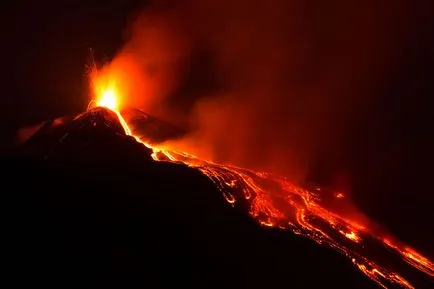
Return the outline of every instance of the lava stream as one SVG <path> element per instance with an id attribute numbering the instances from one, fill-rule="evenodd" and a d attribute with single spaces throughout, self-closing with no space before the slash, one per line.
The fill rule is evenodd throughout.
<path id="1" fill-rule="evenodd" d="M 107 107 L 116 113 L 127 134 L 133 136 L 139 142 L 153 150 L 152 157 L 155 161 L 163 161 L 182 164 L 198 170 L 210 179 L 223 194 L 228 203 L 233 206 L 239 204 L 247 207 L 250 215 L 262 225 L 292 232 L 309 238 L 318 243 L 332 248 L 349 258 L 356 267 L 367 276 L 384 288 L 394 287 L 415 288 L 410 282 L 403 277 L 401 271 L 408 273 L 409 269 L 414 268 L 421 272 L 428 279 L 434 277 L 434 264 L 429 260 L 407 246 L 375 234 L 372 230 L 343 217 L 322 205 L 320 196 L 317 192 L 299 187 L 289 182 L 286 178 L 262 172 L 258 172 L 230 165 L 220 164 L 198 158 L 189 154 L 152 146 L 134 135 L 128 124 L 119 112 L 114 87 L 107 87 L 101 98 L 96 100 L 96 105 Z M 400 256 L 403 264 L 390 263 L 384 262 L 392 256 Z M 333 195 L 339 199 L 345 197 L 340 192 Z"/>

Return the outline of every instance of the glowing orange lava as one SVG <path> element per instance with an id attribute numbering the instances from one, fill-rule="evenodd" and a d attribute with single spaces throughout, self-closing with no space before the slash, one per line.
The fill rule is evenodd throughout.
<path id="1" fill-rule="evenodd" d="M 345 197 L 342 193 L 338 193 L 335 195 L 337 197 L 335 198 L 342 199 Z"/>
<path id="2" fill-rule="evenodd" d="M 98 106 L 100 106 L 108 108 L 114 111 L 117 111 L 118 109 L 118 105 L 116 95 L 114 90 L 112 89 L 110 89 L 103 93 L 103 94 L 100 100 L 98 100 L 97 105 Z"/>
<path id="3" fill-rule="evenodd" d="M 416 288 L 396 271 L 398 267 L 391 268 L 382 261 L 390 254 L 395 254 L 401 257 L 405 264 L 413 267 L 431 277 L 434 277 L 434 264 L 428 259 L 407 246 L 375 234 L 374 231 L 327 209 L 323 206 L 320 194 L 324 191 L 318 188 L 309 190 L 297 186 L 289 182 L 286 178 L 262 172 L 258 172 L 243 168 L 222 164 L 200 159 L 187 153 L 165 148 L 152 146 L 135 136 L 120 113 L 124 96 L 117 88 L 114 82 L 109 79 L 104 82 L 97 78 L 93 80 L 94 96 L 92 105 L 105 107 L 114 111 L 117 115 L 127 134 L 133 136 L 139 142 L 153 150 L 152 157 L 155 161 L 163 161 L 181 164 L 199 170 L 210 179 L 223 194 L 224 198 L 233 206 L 240 202 L 247 202 L 249 206 L 249 214 L 264 226 L 284 229 L 313 240 L 318 243 L 332 248 L 349 258 L 356 267 L 367 276 L 384 288 L 398 286 L 404 288 Z M 341 199 L 345 197 L 342 193 L 334 193 L 333 198 Z M 378 252 L 382 252 L 382 258 L 378 257 Z"/>
<path id="4" fill-rule="evenodd" d="M 119 104 L 120 98 L 119 93 L 116 88 L 115 81 L 103 82 L 97 78 L 93 82 L 93 88 L 95 95 L 93 100 L 97 106 L 105 107 L 115 112 L 120 110 L 120 102 Z"/>

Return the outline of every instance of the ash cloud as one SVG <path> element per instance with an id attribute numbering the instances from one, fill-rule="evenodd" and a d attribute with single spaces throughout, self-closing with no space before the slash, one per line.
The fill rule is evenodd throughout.
<path id="1" fill-rule="evenodd" d="M 332 1 L 324 2 L 293 0 L 289 1 L 217 0 L 152 1 L 135 19 L 127 32 L 127 42 L 109 67 L 120 70 L 129 96 L 128 105 L 141 108 L 152 114 L 177 123 L 187 123 L 191 132 L 180 140 L 175 140 L 165 145 L 217 161 L 275 171 L 301 181 L 318 155 L 323 152 L 339 153 L 343 134 L 361 115 L 369 112 L 375 90 L 393 68 L 397 53 L 395 43 L 405 35 L 396 25 L 403 9 L 393 2 L 380 4 L 375 1 Z"/>

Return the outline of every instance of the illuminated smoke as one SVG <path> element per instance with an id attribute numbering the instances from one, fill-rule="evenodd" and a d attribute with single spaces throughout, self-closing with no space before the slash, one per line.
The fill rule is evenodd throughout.
<path id="1" fill-rule="evenodd" d="M 126 107 L 140 108 L 150 114 L 188 128 L 189 132 L 183 138 L 171 140 L 163 145 L 166 149 L 187 152 L 206 160 L 284 175 L 296 183 L 303 183 L 320 156 L 343 154 L 343 134 L 361 115 L 368 114 L 377 88 L 392 69 L 397 53 L 393 47 L 407 37 L 403 31 L 395 31 L 394 24 L 401 21 L 398 4 L 391 5 L 379 4 L 374 1 L 349 1 L 337 0 L 323 4 L 311 1 L 184 0 L 180 1 L 152 1 L 128 26 L 125 44 L 113 60 L 98 72 L 98 79 L 113 86 L 120 97 L 116 105 L 119 110 Z M 353 207 L 349 197 L 346 205 L 334 209 L 352 219 L 367 223 L 367 219 Z M 341 172 L 330 171 L 330 178 L 339 180 L 347 196 L 351 193 L 351 181 Z"/>
<path id="2" fill-rule="evenodd" d="M 127 42 L 107 69 L 114 71 L 127 96 L 125 106 L 138 107 L 154 115 L 180 123 L 188 123 L 192 132 L 185 138 L 170 145 L 213 160 L 279 172 L 301 181 L 320 151 L 339 151 L 342 133 L 357 117 L 366 112 L 364 108 L 386 69 L 392 69 L 395 37 L 399 33 L 389 33 L 397 15 L 374 1 L 334 1 L 321 4 L 311 1 L 185 0 L 187 1 L 153 1 L 129 26 Z"/>
<path id="3" fill-rule="evenodd" d="M 434 264 L 409 247 L 391 238 L 379 229 L 353 207 L 347 192 L 324 190 L 318 187 L 305 189 L 289 180 L 303 181 L 306 172 L 320 152 L 332 152 L 341 150 L 342 134 L 361 114 L 367 113 L 377 86 L 393 67 L 396 52 L 391 48 L 396 41 L 406 38 L 390 32 L 396 15 L 382 13 L 388 10 L 368 2 L 337 3 L 320 6 L 294 1 L 206 1 L 155 2 L 140 15 L 131 27 L 129 40 L 113 61 L 93 77 L 95 104 L 114 109 L 127 132 L 152 150 L 154 160 L 180 163 L 199 170 L 213 181 L 231 205 L 247 202 L 249 214 L 262 225 L 292 231 L 336 250 L 349 258 L 362 272 L 382 286 L 397 285 L 407 288 L 415 288 L 399 273 L 401 264 L 387 264 L 388 255 L 397 254 L 410 265 L 432 278 Z M 191 131 L 184 137 L 162 144 L 149 144 L 134 133 L 134 126 L 123 118 L 122 109 L 130 106 L 140 108 L 151 114 L 178 124 L 187 123 Z M 289 177 L 285 178 L 264 171 L 274 171 Z"/>

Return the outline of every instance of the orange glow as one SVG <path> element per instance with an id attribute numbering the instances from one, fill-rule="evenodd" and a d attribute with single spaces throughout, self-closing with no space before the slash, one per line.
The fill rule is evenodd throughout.
<path id="1" fill-rule="evenodd" d="M 349 232 L 351 233 L 344 233 L 345 237 L 346 237 L 351 240 L 358 243 L 359 242 L 361 241 L 360 237 L 353 231 Z"/>
<path id="2" fill-rule="evenodd" d="M 104 92 L 103 92 L 101 97 L 97 102 L 97 106 L 100 106 L 108 108 L 114 111 L 117 111 L 118 109 L 118 103 L 116 94 L 114 90 L 109 88 Z"/>
<path id="3" fill-rule="evenodd" d="M 113 111 L 117 112 L 120 110 L 121 100 L 121 94 L 114 78 L 115 76 L 107 73 L 103 74 L 103 71 L 98 71 L 94 66 L 94 69 L 91 73 L 91 80 L 93 96 L 92 97 L 93 101 L 93 105 L 107 108 Z"/>
<path id="4" fill-rule="evenodd" d="M 208 160 L 203 160 L 185 152 L 180 152 L 173 148 L 151 146 L 133 134 L 128 124 L 121 115 L 120 110 L 124 103 L 126 95 L 122 94 L 109 74 L 99 75 L 95 73 L 92 79 L 94 91 L 93 105 L 106 107 L 116 113 L 127 134 L 132 136 L 139 142 L 153 150 L 152 157 L 155 161 L 164 161 L 184 165 L 198 170 L 208 177 L 222 193 L 227 202 L 234 207 L 239 201 L 248 202 L 249 206 L 249 214 L 263 226 L 277 228 L 290 231 L 295 234 L 304 236 L 318 243 L 334 249 L 350 259 L 360 271 L 384 288 L 397 285 L 406 288 L 415 288 L 410 282 L 393 270 L 382 265 L 376 254 L 369 251 L 364 244 L 367 239 L 381 249 L 387 247 L 397 254 L 409 265 L 430 276 L 434 276 L 434 264 L 429 260 L 415 251 L 392 240 L 379 236 L 367 226 L 355 222 L 324 207 L 320 195 L 324 191 L 318 188 L 311 191 L 295 185 L 283 177 L 263 172 L 259 172 L 226 164 L 218 164 Z M 340 199 L 345 197 L 342 193 L 335 193 L 330 197 Z M 391 252 L 385 249 L 385 256 Z"/>

